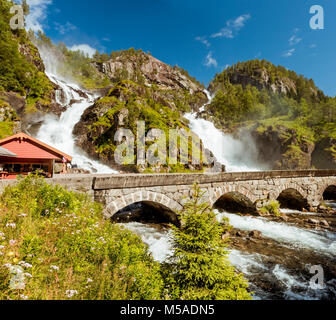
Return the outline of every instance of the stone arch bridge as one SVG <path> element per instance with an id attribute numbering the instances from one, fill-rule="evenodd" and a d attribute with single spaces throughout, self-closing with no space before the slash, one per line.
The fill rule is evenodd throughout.
<path id="1" fill-rule="evenodd" d="M 105 218 L 111 218 L 119 211 L 134 203 L 143 202 L 174 212 L 180 211 L 187 198 L 191 198 L 193 191 L 193 185 L 196 181 L 204 192 L 203 199 L 212 206 L 230 195 L 234 195 L 255 208 L 259 208 L 273 200 L 277 200 L 282 195 L 289 197 L 300 198 L 303 206 L 317 208 L 323 200 L 323 195 L 327 188 L 333 186 L 336 194 L 336 170 L 306 170 L 304 171 L 281 171 L 226 173 L 182 174 L 133 174 L 111 175 L 82 175 L 56 176 L 49 182 L 62 185 L 69 189 L 89 193 L 93 199 L 103 204 L 105 208 L 104 212 Z M 0 193 L 2 187 L 10 182 L 0 181 Z"/>

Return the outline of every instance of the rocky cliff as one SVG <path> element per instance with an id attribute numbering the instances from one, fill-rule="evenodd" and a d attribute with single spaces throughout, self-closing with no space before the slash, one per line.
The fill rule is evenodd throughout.
<path id="1" fill-rule="evenodd" d="M 125 51 L 112 53 L 107 61 L 97 61 L 93 63 L 96 69 L 109 78 L 112 84 L 108 90 L 99 90 L 103 95 L 93 106 L 87 109 L 76 126 L 74 132 L 77 139 L 77 145 L 87 151 L 92 157 L 121 170 L 136 172 L 155 172 L 200 171 L 208 167 L 204 164 L 192 165 L 191 161 L 186 165 L 161 165 L 139 166 L 135 165 L 119 166 L 114 162 L 114 153 L 116 146 L 114 136 L 119 128 L 130 129 L 136 137 L 137 131 L 137 121 L 146 121 L 146 134 L 153 128 L 162 130 L 168 136 L 170 129 L 183 129 L 188 130 L 188 121 L 183 118 L 184 113 L 197 110 L 208 101 L 204 87 L 181 68 L 169 66 L 141 50 L 130 49 Z M 200 149 L 200 144 L 193 147 Z"/>
<path id="2" fill-rule="evenodd" d="M 95 64 L 99 71 L 107 75 L 113 82 L 128 79 L 149 86 L 155 84 L 157 85 L 159 89 L 168 90 L 185 90 L 192 94 L 203 91 L 204 87 L 194 79 L 191 79 L 187 72 L 180 68 L 176 67 L 172 67 L 160 61 L 151 55 L 146 53 L 141 50 L 129 49 L 129 50 L 113 53 L 111 58 L 105 62 L 96 62 Z"/>

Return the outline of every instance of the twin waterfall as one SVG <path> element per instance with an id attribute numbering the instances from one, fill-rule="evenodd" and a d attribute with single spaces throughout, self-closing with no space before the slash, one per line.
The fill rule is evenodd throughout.
<path id="1" fill-rule="evenodd" d="M 85 91 L 76 84 L 68 81 L 57 75 L 57 70 L 49 60 L 48 54 L 41 50 L 43 59 L 46 63 L 47 71 L 46 73 L 50 80 L 56 84 L 61 88 L 56 95 L 56 102 L 65 107 L 66 110 L 59 119 L 51 115 L 46 116 L 36 138 L 68 154 L 73 157 L 73 164 L 76 164 L 79 168 L 87 170 L 92 173 L 109 174 L 118 173 L 111 168 L 96 161 L 89 159 L 87 155 L 75 145 L 75 139 L 72 132 L 76 124 L 79 122 L 82 115 L 87 108 L 91 106 L 98 97 L 89 92 Z M 221 131 L 215 128 L 214 124 L 203 119 L 197 119 L 195 114 L 185 114 L 185 116 L 190 122 L 190 129 L 202 139 L 204 147 L 210 150 L 221 164 L 225 165 L 228 172 L 254 171 L 260 170 L 253 162 L 253 156 L 245 143 L 221 132 Z M 210 103 L 212 99 L 209 92 L 205 90 Z M 199 111 L 204 111 L 206 104 Z M 83 91 L 84 95 L 78 93 Z"/>
<path id="2" fill-rule="evenodd" d="M 307 270 L 300 267 L 289 268 L 273 259 L 273 255 L 269 251 L 257 252 L 234 248 L 230 250 L 229 260 L 241 272 L 246 276 L 254 293 L 254 299 L 319 299 L 336 297 L 336 280 L 328 283 L 325 290 L 316 291 L 310 289 L 307 279 Z M 51 115 L 46 116 L 36 138 L 72 156 L 74 164 L 93 173 L 116 173 L 113 169 L 89 158 L 85 153 L 76 146 L 74 141 L 73 130 L 85 110 L 92 105 L 97 97 L 83 90 L 77 85 L 59 77 L 48 61 L 48 55 L 41 53 L 47 68 L 47 74 L 51 81 L 57 84 L 62 89 L 57 94 L 57 102 L 66 107 L 66 110 L 59 119 Z M 303 250 L 325 257 L 333 256 L 336 251 L 336 234 L 331 232 L 310 230 L 287 223 L 274 222 L 264 218 L 257 217 L 243 216 L 226 212 L 217 212 L 218 219 L 224 217 L 228 218 L 233 227 L 239 230 L 251 231 L 256 230 L 260 232 L 264 238 L 274 242 L 280 247 L 275 254 L 282 255 L 282 250 L 290 250 L 299 254 Z M 215 128 L 214 124 L 203 119 L 197 118 L 197 114 L 189 114 L 184 115 L 190 122 L 190 129 L 202 139 L 204 146 L 212 152 L 219 162 L 226 166 L 226 170 L 230 172 L 243 171 L 257 171 L 263 169 L 258 166 L 254 156 L 253 143 L 236 139 Z M 163 227 L 135 222 L 121 224 L 122 226 L 138 234 L 149 247 L 149 250 L 157 261 L 163 262 L 171 255 L 170 230 Z M 297 215 L 312 215 L 315 213 L 304 213 L 298 212 Z M 259 284 L 272 283 L 272 288 Z M 207 96 L 211 102 L 210 94 L 206 91 Z M 201 108 L 200 112 L 204 111 L 206 105 Z M 85 95 L 79 93 L 84 91 Z"/>

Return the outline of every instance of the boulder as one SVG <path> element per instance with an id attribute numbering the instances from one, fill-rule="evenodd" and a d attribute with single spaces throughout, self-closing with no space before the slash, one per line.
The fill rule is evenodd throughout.
<path id="1" fill-rule="evenodd" d="M 249 233 L 249 237 L 259 239 L 262 237 L 262 233 L 260 231 L 254 230 Z"/>

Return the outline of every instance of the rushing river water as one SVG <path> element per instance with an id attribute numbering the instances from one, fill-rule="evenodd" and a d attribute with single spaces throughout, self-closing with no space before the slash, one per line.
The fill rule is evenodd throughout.
<path id="1" fill-rule="evenodd" d="M 323 268 L 323 261 L 330 261 L 331 264 L 336 262 L 336 233 L 329 231 L 320 231 L 310 230 L 284 223 L 269 221 L 265 218 L 247 216 L 217 211 L 217 216 L 220 221 L 222 217 L 227 217 L 231 225 L 236 229 L 249 231 L 256 230 L 262 232 L 262 237 L 275 243 L 278 247 L 276 259 L 268 253 L 257 250 L 240 250 L 231 245 L 229 259 L 239 272 L 243 273 L 250 283 L 250 290 L 254 292 L 254 299 L 296 299 L 301 300 L 336 299 L 336 274 L 330 275 L 325 280 L 325 288 L 317 290 L 311 287 L 310 280 L 313 275 L 308 272 L 311 266 L 310 255 L 315 255 L 314 261 L 321 259 L 321 264 Z M 170 230 L 159 225 L 133 222 L 119 224 L 139 235 L 147 245 L 155 260 L 163 262 L 172 254 Z M 287 266 L 278 262 L 289 252 L 296 258 L 307 259 L 302 265 Z M 284 209 L 286 213 L 295 213 L 310 216 L 305 213 Z M 307 256 L 300 256 L 302 250 L 306 250 Z"/>

